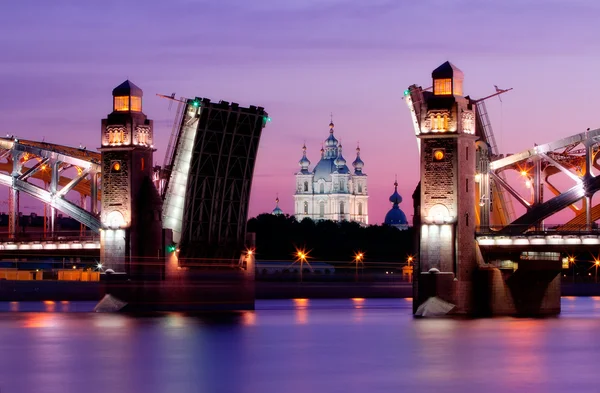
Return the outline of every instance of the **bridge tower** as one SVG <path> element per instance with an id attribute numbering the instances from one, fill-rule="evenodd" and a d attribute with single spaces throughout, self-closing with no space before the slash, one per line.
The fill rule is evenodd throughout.
<path id="1" fill-rule="evenodd" d="M 131 275 L 140 275 L 146 267 L 153 265 L 160 266 L 153 258 L 159 258 L 163 254 L 161 236 L 161 201 L 152 181 L 153 173 L 153 123 L 142 111 L 142 90 L 134 84 L 127 80 L 113 90 L 113 111 L 102 121 L 101 150 L 102 191 L 100 220 L 102 224 L 101 239 L 101 259 L 104 267 L 112 269 L 116 272 L 125 272 Z"/>
<path id="2" fill-rule="evenodd" d="M 432 71 L 433 91 L 425 91 L 413 85 L 406 93 L 412 113 L 414 126 L 420 149 L 420 199 L 416 208 L 417 217 L 416 225 L 420 226 L 419 257 L 420 267 L 417 271 L 415 309 L 430 297 L 437 296 L 455 305 L 458 313 L 470 313 L 472 308 L 472 295 L 474 274 L 477 267 L 475 235 L 475 180 L 476 161 L 475 106 L 468 97 L 463 96 L 463 73 L 449 61 Z"/>

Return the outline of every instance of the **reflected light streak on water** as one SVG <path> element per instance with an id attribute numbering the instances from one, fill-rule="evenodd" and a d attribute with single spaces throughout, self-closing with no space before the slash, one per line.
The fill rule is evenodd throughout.
<path id="1" fill-rule="evenodd" d="M 290 300 L 257 302 L 257 312 L 195 316 L 176 313 L 134 318 L 126 315 L 79 312 L 59 313 L 66 308 L 70 311 L 90 311 L 94 304 L 70 303 L 0 303 L 0 311 L 28 310 L 32 312 L 8 312 L 0 314 L 3 338 L 0 343 L 0 387 L 2 392 L 146 392 L 302 392 L 450 392 L 483 391 L 487 393 L 527 391 L 536 392 L 593 391 L 597 388 L 596 365 L 600 345 L 596 337 L 600 318 L 600 297 L 563 299 L 563 313 L 560 317 L 543 319 L 501 318 L 472 320 L 460 319 L 412 319 L 412 303 L 404 299 Z"/>

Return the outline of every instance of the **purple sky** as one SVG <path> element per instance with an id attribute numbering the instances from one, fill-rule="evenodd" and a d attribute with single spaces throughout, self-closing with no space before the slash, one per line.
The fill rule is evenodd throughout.
<path id="1" fill-rule="evenodd" d="M 327 136 L 330 111 L 335 115 L 336 135 L 344 144 L 344 157 L 351 163 L 358 140 L 369 179 L 370 223 L 381 223 L 388 207 L 396 173 L 404 201 L 401 206 L 411 218 L 411 194 L 418 181 L 418 154 L 409 114 L 401 95 L 412 82 L 429 87 L 431 71 L 448 59 L 465 72 L 465 93 L 478 98 L 492 93 L 494 83 L 502 88 L 515 87 L 502 100 L 489 100 L 488 107 L 500 150 L 513 152 L 599 126 L 598 109 L 600 105 L 600 46 L 596 27 L 600 6 L 597 1 L 511 0 L 493 2 L 425 0 L 421 1 L 269 0 L 248 1 L 148 0 L 144 1 L 14 0 L 0 4 L 0 133 L 70 145 L 100 146 L 100 121 L 111 109 L 111 90 L 128 77 L 145 91 L 144 112 L 155 121 L 156 162 L 162 164 L 174 114 L 168 110 L 168 102 L 155 97 L 155 93 L 197 96 L 264 106 L 273 119 L 264 131 L 253 185 L 250 216 L 273 209 L 276 192 L 286 213 L 293 213 L 294 174 L 305 140 L 310 161 L 316 165 L 321 142 Z"/>

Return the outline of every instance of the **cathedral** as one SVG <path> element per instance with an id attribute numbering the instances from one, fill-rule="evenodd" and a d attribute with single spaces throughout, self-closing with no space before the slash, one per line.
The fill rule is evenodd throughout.
<path id="1" fill-rule="evenodd" d="M 342 146 L 334 136 L 334 125 L 332 121 L 329 126 L 329 134 L 321 150 L 321 157 L 314 169 L 310 170 L 310 162 L 307 157 L 306 146 L 302 147 L 303 155 L 299 162 L 300 171 L 296 173 L 295 216 L 298 221 L 308 218 L 315 220 L 353 221 L 368 225 L 368 206 L 367 175 L 362 172 L 364 164 L 360 157 L 360 147 L 356 148 L 356 159 L 352 162 L 353 172 L 349 169 L 342 154 Z"/>

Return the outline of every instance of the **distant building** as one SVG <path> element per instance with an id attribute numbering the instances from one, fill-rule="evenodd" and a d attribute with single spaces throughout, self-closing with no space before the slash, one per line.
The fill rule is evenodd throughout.
<path id="1" fill-rule="evenodd" d="M 360 157 L 360 147 L 356 148 L 356 158 L 352 164 L 354 171 L 350 171 L 342 154 L 342 146 L 334 136 L 334 125 L 331 121 L 328 139 L 324 140 L 324 145 L 321 150 L 321 158 L 313 170 L 309 169 L 310 163 L 306 154 L 306 146 L 302 147 L 303 155 L 299 162 L 300 171 L 296 173 L 295 212 L 295 217 L 300 221 L 306 217 L 315 220 L 353 221 L 368 225 L 368 208 L 367 175 L 362 172 L 364 164 Z"/>
<path id="2" fill-rule="evenodd" d="M 396 180 L 394 184 L 395 189 L 393 194 L 390 196 L 389 201 L 393 204 L 392 209 L 389 210 L 385 217 L 384 223 L 387 225 L 393 226 L 401 230 L 405 230 L 408 229 L 408 222 L 406 218 L 405 213 L 399 208 L 399 204 L 402 202 L 402 198 L 397 191 L 398 184 Z"/>
<path id="3" fill-rule="evenodd" d="M 293 263 L 289 261 L 256 261 L 256 273 L 260 275 L 290 273 L 295 274 L 300 272 L 300 263 Z M 318 262 L 314 261 L 309 264 L 305 263 L 303 267 L 303 271 L 310 270 L 314 273 L 326 275 L 335 273 L 335 268 L 333 265 L 323 262 Z"/>
<path id="4" fill-rule="evenodd" d="M 271 214 L 274 215 L 282 215 L 284 214 L 282 210 L 280 208 L 278 204 L 279 202 L 279 198 L 277 197 L 275 201 L 276 201 L 276 206 L 273 210 Z"/>

